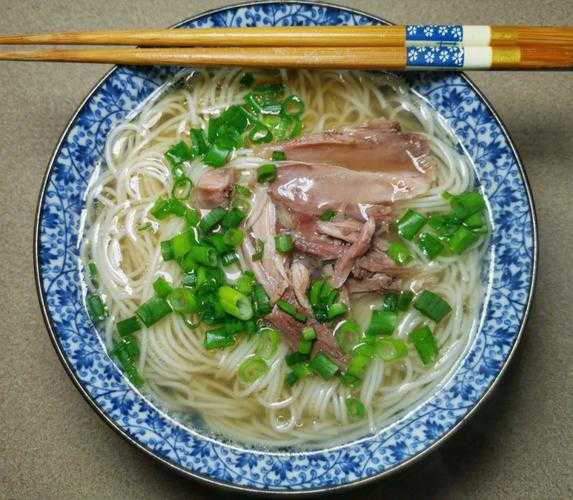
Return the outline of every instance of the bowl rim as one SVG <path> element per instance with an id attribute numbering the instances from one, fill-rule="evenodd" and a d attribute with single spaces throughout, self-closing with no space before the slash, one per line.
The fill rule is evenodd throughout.
<path id="1" fill-rule="evenodd" d="M 369 477 L 334 486 L 313 488 L 302 490 L 274 490 L 242 486 L 219 480 L 193 472 L 158 455 L 134 439 L 111 418 L 90 395 L 82 385 L 60 346 L 42 288 L 39 256 L 42 213 L 42 203 L 54 164 L 63 143 L 80 112 L 100 87 L 120 66 L 114 65 L 94 84 L 68 121 L 60 135 L 49 161 L 43 177 L 37 200 L 34 225 L 33 246 L 34 274 L 37 294 L 44 323 L 53 346 L 64 369 L 80 393 L 103 421 L 129 443 L 172 471 L 186 478 L 191 478 L 212 486 L 230 491 L 261 495 L 310 495 L 334 491 L 350 490 L 398 473 L 418 462 L 435 450 L 467 424 L 476 412 L 490 397 L 507 370 L 521 340 L 530 312 L 535 291 L 537 279 L 539 244 L 538 240 L 537 213 L 528 177 L 519 154 L 515 147 L 508 129 L 487 98 L 465 73 L 460 73 L 461 77 L 484 104 L 499 126 L 515 159 L 518 171 L 522 178 L 528 203 L 531 208 L 532 254 L 531 282 L 521 322 L 517 334 L 505 361 L 489 386 L 464 417 L 428 447 L 397 465 Z M 248 0 L 206 10 L 168 27 L 177 28 L 185 24 L 216 13 L 241 8 L 269 4 L 304 4 L 336 9 L 365 16 L 386 25 L 395 24 L 364 10 L 319 0 Z"/>

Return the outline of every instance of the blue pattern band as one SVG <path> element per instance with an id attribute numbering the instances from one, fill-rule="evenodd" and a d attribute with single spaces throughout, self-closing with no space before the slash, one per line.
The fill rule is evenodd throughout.
<path id="1" fill-rule="evenodd" d="M 433 44 L 438 43 L 457 44 L 463 42 L 463 25 L 441 25 L 434 24 L 430 25 L 406 25 L 406 44 L 408 45 L 413 42 L 418 45 L 424 43 L 429 43 Z"/>
<path id="2" fill-rule="evenodd" d="M 464 49 L 457 46 L 443 45 L 437 46 L 415 46 L 407 47 L 407 68 L 410 69 L 431 67 L 437 69 L 455 69 L 464 67 Z"/>

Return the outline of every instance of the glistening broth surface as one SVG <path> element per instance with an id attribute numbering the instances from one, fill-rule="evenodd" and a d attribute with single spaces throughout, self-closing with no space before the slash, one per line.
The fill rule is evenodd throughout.
<path id="1" fill-rule="evenodd" d="M 430 263 L 413 242 L 404 242 L 413 255 L 412 273 L 402 280 L 401 287 L 419 291 L 426 287 L 444 297 L 452 308 L 451 314 L 433 329 L 440 350 L 437 363 L 424 367 L 411 344 L 406 357 L 389 363 L 375 358 L 370 364 L 359 387 L 350 389 L 337 379 L 324 380 L 317 376 L 305 378 L 291 388 L 283 383 L 290 370 L 284 359 L 290 348 L 284 340 L 268 362 L 268 372 L 248 385 L 238 378 L 239 367 L 257 350 L 257 336 L 241 335 L 234 346 L 220 350 L 205 350 L 204 342 L 205 324 L 191 329 L 180 315 L 172 314 L 137 333 L 139 349 L 137 367 L 146 384 L 145 388 L 176 413 L 199 412 L 209 429 L 233 439 L 262 446 L 305 445 L 345 441 L 372 431 L 424 400 L 445 379 L 472 339 L 481 297 L 480 270 L 485 242 L 459 256 L 439 256 Z M 177 216 L 158 222 L 148 212 L 160 195 L 170 196 L 173 184 L 172 171 L 163 154 L 193 128 L 206 128 L 209 119 L 231 105 L 241 103 L 250 90 L 241 83 L 241 70 L 223 69 L 212 72 L 197 72 L 183 77 L 144 105 L 137 115 L 110 132 L 101 169 L 96 169 L 88 195 L 82 251 L 83 263 L 94 262 L 98 271 L 98 285 L 110 314 L 100 329 L 110 351 L 114 343 L 116 321 L 135 315 L 137 308 L 154 294 L 153 283 L 159 275 L 176 284 L 182 280 L 182 270 L 174 261 L 163 261 L 159 244 L 185 229 L 185 221 Z M 299 71 L 255 74 L 257 81 L 283 81 L 289 93 L 299 95 L 305 104 L 304 135 L 359 125 L 377 119 L 398 120 L 403 130 L 417 132 L 426 137 L 436 163 L 433 184 L 423 195 L 394 203 L 393 210 L 397 217 L 411 207 L 425 214 L 448 211 L 449 205 L 442 192 L 462 193 L 475 187 L 470 160 L 455 149 L 450 133 L 443 127 L 438 116 L 400 80 L 392 76 L 357 73 Z M 251 149 L 237 149 L 228 166 L 241 172 L 238 182 L 248 183 L 259 165 L 269 163 Z M 366 329 L 372 308 L 380 304 L 380 293 L 352 295 L 350 316 Z M 401 316 L 394 337 L 407 341 L 409 331 L 427 320 L 412 307 Z M 360 400 L 367 410 L 364 419 L 350 419 L 346 404 L 350 396 Z M 197 159 L 185 164 L 187 175 L 195 184 L 208 168 Z M 233 281 L 248 264 L 241 249 L 239 264 L 224 268 L 228 279 Z M 257 186 L 250 201 L 255 208 L 266 193 L 266 186 Z"/>

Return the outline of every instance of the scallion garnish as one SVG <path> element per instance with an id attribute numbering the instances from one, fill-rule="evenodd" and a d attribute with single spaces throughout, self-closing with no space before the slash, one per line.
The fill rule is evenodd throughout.
<path id="1" fill-rule="evenodd" d="M 395 329 L 398 323 L 398 314 L 394 311 L 387 311 L 373 310 L 372 313 L 370 323 L 366 331 L 366 335 L 368 336 L 391 335 Z"/>
<path id="2" fill-rule="evenodd" d="M 426 224 L 427 220 L 424 216 L 413 210 L 409 209 L 397 222 L 397 231 L 399 235 L 408 240 L 412 240 L 422 227 Z"/>
<path id="3" fill-rule="evenodd" d="M 201 245 L 195 245 L 190 248 L 189 254 L 194 261 L 200 264 L 211 267 L 216 267 L 218 262 L 216 250 L 210 247 L 205 246 Z"/>
<path id="4" fill-rule="evenodd" d="M 251 302 L 247 296 L 228 286 L 222 286 L 218 291 L 219 301 L 225 312 L 241 320 L 245 321 L 251 319 L 253 316 L 253 310 Z"/>
<path id="5" fill-rule="evenodd" d="M 342 352 L 346 354 L 351 353 L 354 348 L 358 343 L 362 335 L 360 328 L 357 322 L 353 320 L 345 320 L 338 324 L 335 330 L 335 338 Z"/>
<path id="6" fill-rule="evenodd" d="M 192 241 L 189 234 L 186 232 L 178 234 L 171 238 L 170 242 L 173 255 L 175 259 L 179 259 L 183 257 L 191 250 L 192 246 Z"/>
<path id="7" fill-rule="evenodd" d="M 136 314 L 143 324 L 148 327 L 154 324 L 167 315 L 172 312 L 171 306 L 167 302 L 165 299 L 155 296 L 144 303 L 137 309 Z"/>
<path id="8" fill-rule="evenodd" d="M 213 208 L 200 222 L 199 226 L 204 232 L 208 232 L 216 227 L 223 219 L 226 214 L 226 210 L 220 207 Z"/>
<path id="9" fill-rule="evenodd" d="M 336 217 L 337 213 L 335 210 L 329 209 L 324 211 L 319 215 L 319 219 L 322 221 L 330 221 Z"/>
<path id="10" fill-rule="evenodd" d="M 437 360 L 438 354 L 438 348 L 436 340 L 432 333 L 431 329 L 427 326 L 423 326 L 410 331 L 409 337 L 414 345 L 423 364 L 428 365 L 432 364 Z"/>
<path id="11" fill-rule="evenodd" d="M 475 233 L 466 227 L 460 226 L 455 232 L 455 233 L 448 238 L 448 244 L 450 251 L 454 254 L 458 255 L 462 253 L 466 250 L 478 240 L 479 236 Z"/>
<path id="12" fill-rule="evenodd" d="M 247 359 L 239 366 L 238 373 L 239 379 L 243 382 L 247 384 L 251 384 L 264 375 L 268 372 L 269 368 L 265 360 L 261 357 L 255 355 Z"/>
<path id="13" fill-rule="evenodd" d="M 258 283 L 254 283 L 252 291 L 252 296 L 254 308 L 254 312 L 256 317 L 262 317 L 271 312 L 272 308 L 269 298 L 263 286 Z"/>
<path id="14" fill-rule="evenodd" d="M 347 398 L 346 403 L 347 413 L 351 420 L 359 420 L 365 417 L 366 413 L 366 409 L 364 405 L 360 400 L 353 398 Z"/>
<path id="15" fill-rule="evenodd" d="M 436 322 L 436 323 L 440 321 L 452 311 L 451 306 L 440 296 L 428 290 L 424 290 L 414 302 L 413 306 L 424 315 Z"/>
<path id="16" fill-rule="evenodd" d="M 175 179 L 174 184 L 172 191 L 172 197 L 181 200 L 187 199 L 190 195 L 193 187 L 193 183 L 187 176 L 181 176 Z"/>
<path id="17" fill-rule="evenodd" d="M 234 345 L 236 340 L 234 336 L 229 335 L 225 332 L 224 328 L 220 329 L 215 329 L 206 331 L 204 341 L 204 345 L 207 350 L 220 349 Z"/>
<path id="18" fill-rule="evenodd" d="M 256 281 L 254 275 L 251 271 L 244 271 L 239 277 L 235 283 L 234 286 L 239 292 L 249 296 L 254 286 Z"/>
<path id="19" fill-rule="evenodd" d="M 276 165 L 272 164 L 265 164 L 257 167 L 257 180 L 259 183 L 272 182 L 276 179 L 277 169 Z"/>
<path id="20" fill-rule="evenodd" d="M 407 291 L 402 291 L 399 296 L 397 306 L 398 310 L 402 311 L 406 311 L 408 308 L 411 302 L 414 297 L 414 293 L 412 291 L 406 290 Z"/>
<path id="21" fill-rule="evenodd" d="M 123 336 L 131 334 L 141 329 L 141 325 L 137 317 L 138 316 L 133 316 L 117 322 L 116 324 L 116 328 L 120 336 Z"/>
<path id="22" fill-rule="evenodd" d="M 176 167 L 185 161 L 193 160 L 193 153 L 190 147 L 184 141 L 180 141 L 172 146 L 166 151 L 165 156 L 166 158 L 172 166 L 172 167 Z"/>
<path id="23" fill-rule="evenodd" d="M 243 220 L 245 219 L 246 215 L 244 211 L 236 207 L 234 207 L 227 211 L 222 219 L 221 224 L 224 229 L 228 229 L 235 228 L 239 227 Z M 235 186 L 236 190 L 239 186 Z M 250 197 L 250 191 L 248 195 Z"/>
<path id="24" fill-rule="evenodd" d="M 91 294 L 86 297 L 86 304 L 89 315 L 93 322 L 97 322 L 102 321 L 107 317 L 108 313 L 104 303 L 100 295 L 96 294 Z"/>
<path id="25" fill-rule="evenodd" d="M 404 358 L 408 352 L 407 344 L 402 340 L 390 337 L 377 339 L 374 344 L 376 355 L 384 361 L 392 361 Z"/>
<path id="26" fill-rule="evenodd" d="M 229 247 L 235 248 L 239 246 L 243 242 L 244 238 L 244 233 L 241 229 L 237 228 L 230 228 L 225 232 L 223 236 L 223 240 L 225 244 L 231 246 Z"/>
<path id="27" fill-rule="evenodd" d="M 430 233 L 425 232 L 420 235 L 418 242 L 418 246 L 422 252 L 429 260 L 433 260 L 441 254 L 444 247 L 443 243 L 435 236 Z"/>
<path id="28" fill-rule="evenodd" d="M 279 299 L 276 304 L 279 309 L 280 309 L 295 319 L 300 322 L 306 322 L 306 316 L 301 312 L 293 305 L 283 299 Z"/>
<path id="29" fill-rule="evenodd" d="M 294 247 L 293 238 L 288 234 L 280 234 L 275 237 L 275 246 L 278 252 L 284 254 L 288 253 L 292 251 Z"/>
<path id="30" fill-rule="evenodd" d="M 172 291 L 173 289 L 170 283 L 168 283 L 166 279 L 160 276 L 153 283 L 153 288 L 157 296 L 164 298 L 168 296 Z"/>
<path id="31" fill-rule="evenodd" d="M 280 334 L 277 330 L 267 327 L 263 327 L 257 334 L 257 345 L 255 350 L 255 354 L 265 359 L 269 360 L 273 358 L 278 350 L 280 342 Z"/>
<path id="32" fill-rule="evenodd" d="M 173 310 L 181 314 L 192 314 L 197 312 L 199 308 L 199 303 L 194 292 L 184 286 L 173 290 L 167 297 L 167 301 Z"/>
<path id="33" fill-rule="evenodd" d="M 332 320 L 344 314 L 348 311 L 348 307 L 345 303 L 338 302 L 327 306 L 326 311 L 327 311 L 326 315 L 328 320 Z"/>
<path id="34" fill-rule="evenodd" d="M 236 263 L 239 262 L 239 258 L 236 252 L 228 252 L 230 253 L 223 254 L 221 257 L 221 262 L 224 267 L 226 267 Z"/>
<path id="35" fill-rule="evenodd" d="M 390 243 L 387 252 L 388 255 L 397 265 L 402 266 L 406 265 L 412 260 L 412 256 L 408 248 L 402 243 L 398 241 L 394 241 Z"/>
<path id="36" fill-rule="evenodd" d="M 325 354 L 320 350 L 312 359 L 309 363 L 310 368 L 324 379 L 327 380 L 331 379 L 338 371 L 339 369 L 338 365 L 333 361 Z"/>
<path id="37" fill-rule="evenodd" d="M 286 159 L 286 154 L 284 151 L 276 150 L 278 151 L 273 151 L 271 157 L 272 161 L 285 161 Z"/>

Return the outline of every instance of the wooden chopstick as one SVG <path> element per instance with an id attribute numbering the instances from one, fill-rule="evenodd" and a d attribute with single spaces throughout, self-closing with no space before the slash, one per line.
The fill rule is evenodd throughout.
<path id="1" fill-rule="evenodd" d="M 258 46 L 267 47 L 272 46 L 359 47 L 401 47 L 411 45 L 448 43 L 469 46 L 573 46 L 573 27 L 511 26 L 431 25 L 405 25 L 399 26 L 332 26 L 225 28 L 176 29 L 54 33 L 21 35 L 0 35 L 0 45 L 24 44 L 113 45 L 166 46 Z"/>
<path id="2" fill-rule="evenodd" d="M 573 68 L 573 48 L 542 47 L 337 47 L 232 47 L 227 48 L 123 48 L 0 52 L 0 60 L 105 63 L 132 65 L 221 66 L 305 68 L 403 70 L 435 70 L 439 69 L 458 70 L 478 69 L 531 70 L 561 70 Z"/>

